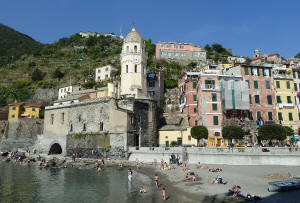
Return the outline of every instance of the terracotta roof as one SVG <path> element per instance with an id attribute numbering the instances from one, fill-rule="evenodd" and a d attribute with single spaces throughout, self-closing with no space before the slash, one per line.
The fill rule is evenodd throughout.
<path id="1" fill-rule="evenodd" d="M 28 107 L 38 107 L 39 108 L 43 106 L 40 104 L 26 104 L 23 106 Z"/>
<path id="2" fill-rule="evenodd" d="M 19 106 L 24 105 L 24 102 L 16 102 L 14 103 L 8 105 L 10 106 Z"/>

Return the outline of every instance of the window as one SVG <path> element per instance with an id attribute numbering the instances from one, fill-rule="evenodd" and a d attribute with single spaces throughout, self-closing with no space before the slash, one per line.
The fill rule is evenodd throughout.
<path id="1" fill-rule="evenodd" d="M 266 81 L 266 89 L 270 89 L 270 81 Z"/>
<path id="2" fill-rule="evenodd" d="M 168 52 L 168 56 L 171 56 L 173 54 L 170 52 Z"/>
<path id="3" fill-rule="evenodd" d="M 287 96 L 287 101 L 288 103 L 292 103 L 291 96 Z"/>
<path id="4" fill-rule="evenodd" d="M 282 103 L 281 98 L 281 96 L 276 96 L 277 103 Z"/>
<path id="5" fill-rule="evenodd" d="M 268 112 L 268 120 L 271 121 L 273 120 L 273 117 L 272 112 Z"/>
<path id="6" fill-rule="evenodd" d="M 54 114 L 51 114 L 50 123 L 52 126 L 54 122 Z"/>
<path id="7" fill-rule="evenodd" d="M 294 70 L 293 73 L 293 78 L 296 78 L 296 74 Z"/>
<path id="8" fill-rule="evenodd" d="M 167 52 L 162 51 L 161 54 L 162 56 L 166 56 L 167 54 Z"/>
<path id="9" fill-rule="evenodd" d="M 270 69 L 268 68 L 263 68 L 263 76 L 270 76 Z"/>
<path id="10" fill-rule="evenodd" d="M 128 65 L 126 65 L 126 73 L 128 73 Z"/>
<path id="11" fill-rule="evenodd" d="M 195 126 L 198 126 L 198 122 L 199 121 L 195 120 Z"/>
<path id="12" fill-rule="evenodd" d="M 195 114 L 197 112 L 197 108 L 196 108 L 193 109 Z"/>
<path id="13" fill-rule="evenodd" d="M 261 112 L 259 111 L 257 111 L 257 120 L 261 119 Z"/>
<path id="14" fill-rule="evenodd" d="M 298 73 L 298 79 L 300 79 L 300 72 L 296 72 Z"/>
<path id="15" fill-rule="evenodd" d="M 181 53 L 181 56 L 185 56 L 185 53 Z"/>
<path id="16" fill-rule="evenodd" d="M 216 93 L 212 93 L 212 101 L 217 101 L 217 94 Z"/>
<path id="17" fill-rule="evenodd" d="M 217 137 L 221 136 L 220 132 L 216 132 L 215 131 L 214 136 Z"/>
<path id="18" fill-rule="evenodd" d="M 245 81 L 248 83 L 248 87 L 250 90 L 250 81 L 248 80 Z"/>
<path id="19" fill-rule="evenodd" d="M 155 81 L 149 81 L 148 84 L 149 87 L 155 87 Z"/>
<path id="20" fill-rule="evenodd" d="M 252 104 L 251 94 L 249 94 L 249 103 Z"/>
<path id="21" fill-rule="evenodd" d="M 105 76 L 106 80 L 108 78 L 108 74 L 106 74 Z"/>
<path id="22" fill-rule="evenodd" d="M 218 125 L 218 116 L 213 116 L 213 123 L 214 125 Z"/>
<path id="23" fill-rule="evenodd" d="M 197 84 L 194 80 L 193 84 L 193 88 L 196 88 L 197 86 Z"/>
<path id="24" fill-rule="evenodd" d="M 78 118 L 78 122 L 81 122 L 81 115 L 79 115 Z"/>
<path id="25" fill-rule="evenodd" d="M 175 52 L 174 54 L 175 56 L 179 56 L 181 54 L 179 52 Z"/>
<path id="26" fill-rule="evenodd" d="M 215 89 L 215 81 L 213 80 L 205 80 L 205 88 L 208 89 Z"/>
<path id="27" fill-rule="evenodd" d="M 137 70 L 137 65 L 136 64 L 134 69 L 136 74 Z"/>
<path id="28" fill-rule="evenodd" d="M 271 95 L 267 95 L 267 100 L 269 105 L 272 105 L 272 96 Z"/>
<path id="29" fill-rule="evenodd" d="M 184 84 L 184 91 L 186 91 L 186 84 Z"/>
<path id="30" fill-rule="evenodd" d="M 35 108 L 32 108 L 32 111 L 35 112 Z"/>
<path id="31" fill-rule="evenodd" d="M 250 112 L 249 115 L 249 119 L 252 120 L 253 120 L 253 112 Z"/>
<path id="32" fill-rule="evenodd" d="M 13 114 L 10 116 L 13 118 L 15 118 L 15 115 Z"/>
<path id="33" fill-rule="evenodd" d="M 280 88 L 280 81 L 276 81 L 276 88 Z"/>
<path id="34" fill-rule="evenodd" d="M 184 49 L 184 45 L 180 45 L 180 49 Z"/>
<path id="35" fill-rule="evenodd" d="M 134 52 L 137 52 L 137 46 L 135 44 L 134 48 Z"/>
<path id="36" fill-rule="evenodd" d="M 83 131 L 86 131 L 86 124 L 84 122 L 83 127 Z"/>
<path id="37" fill-rule="evenodd" d="M 286 83 L 287 89 L 290 89 L 290 82 L 288 80 Z"/>
<path id="38" fill-rule="evenodd" d="M 98 80 L 102 79 L 100 78 L 102 77 L 98 76 Z"/>
<path id="39" fill-rule="evenodd" d="M 98 73 L 101 73 L 101 71 L 102 70 L 98 69 Z"/>
<path id="40" fill-rule="evenodd" d="M 259 76 L 259 69 L 257 68 L 251 68 L 251 72 L 253 76 Z"/>
<path id="41" fill-rule="evenodd" d="M 12 107 L 12 110 L 16 110 L 16 107 Z"/>
<path id="42" fill-rule="evenodd" d="M 61 113 L 61 124 L 64 124 L 64 113 Z"/>
<path id="43" fill-rule="evenodd" d="M 294 83 L 294 90 L 297 91 L 298 90 L 297 83 Z"/>
<path id="44" fill-rule="evenodd" d="M 100 131 L 103 131 L 104 129 L 104 125 L 103 121 L 100 121 L 100 123 L 99 128 L 100 126 Z"/>
<path id="45" fill-rule="evenodd" d="M 255 95 L 255 102 L 256 104 L 260 104 L 260 100 L 259 95 Z"/>
<path id="46" fill-rule="evenodd" d="M 217 111 L 217 104 L 212 104 L 212 109 L 213 111 Z"/>
<path id="47" fill-rule="evenodd" d="M 70 130 L 68 131 L 72 132 L 73 130 L 73 124 L 70 124 Z"/>
<path id="48" fill-rule="evenodd" d="M 199 53 L 197 52 L 195 52 L 193 53 L 194 57 L 198 57 Z"/>
<path id="49" fill-rule="evenodd" d="M 248 67 L 246 67 L 244 68 L 245 74 L 245 75 L 249 75 L 249 71 Z"/>
<path id="50" fill-rule="evenodd" d="M 167 45 L 168 48 L 172 48 L 172 45 Z"/>
<path id="51" fill-rule="evenodd" d="M 127 52 L 129 52 L 129 46 L 127 46 L 126 49 Z"/>
<path id="52" fill-rule="evenodd" d="M 254 88 L 257 89 L 258 89 L 258 81 L 255 80 L 254 83 Z"/>
<path id="53" fill-rule="evenodd" d="M 173 45 L 175 46 L 173 47 L 177 49 L 179 47 L 177 45 Z"/>
<path id="54" fill-rule="evenodd" d="M 188 141 L 191 141 L 191 136 L 188 136 Z"/>
<path id="55" fill-rule="evenodd" d="M 289 121 L 293 121 L 293 114 L 291 113 L 289 113 Z"/>
<path id="56" fill-rule="evenodd" d="M 197 101 L 197 95 L 193 95 L 193 101 Z"/>
<path id="57" fill-rule="evenodd" d="M 278 112 L 278 120 L 282 121 L 283 120 L 282 113 L 283 112 Z"/>

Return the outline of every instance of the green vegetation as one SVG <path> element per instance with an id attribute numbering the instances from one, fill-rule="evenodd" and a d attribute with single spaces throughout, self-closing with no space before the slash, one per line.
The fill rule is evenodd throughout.
<path id="1" fill-rule="evenodd" d="M 176 141 L 171 141 L 171 142 L 170 146 L 173 147 L 174 147 L 178 146 L 178 142 Z"/>
<path id="2" fill-rule="evenodd" d="M 274 124 L 270 125 L 264 125 L 259 127 L 258 130 L 258 139 L 261 140 L 282 140 L 286 139 L 286 137 L 291 135 L 293 134 L 293 130 L 291 128 L 284 126 L 282 126 L 278 124 Z"/>
<path id="3" fill-rule="evenodd" d="M 176 88 L 178 85 L 178 80 L 169 79 L 165 79 L 164 82 L 164 84 L 165 88 L 169 89 Z"/>
<path id="4" fill-rule="evenodd" d="M 207 139 L 208 137 L 208 131 L 206 127 L 204 126 L 195 126 L 191 128 L 191 136 L 195 139 L 197 139 L 197 145 L 199 145 L 199 140 L 202 139 Z"/>
<path id="5" fill-rule="evenodd" d="M 214 43 L 216 44 L 212 44 L 211 46 L 207 44 L 204 48 L 206 52 L 207 56 L 208 59 L 212 59 L 215 63 L 218 63 L 220 61 L 223 63 L 228 63 L 227 57 L 230 56 L 232 56 L 232 54 L 230 50 L 226 50 L 221 44 Z"/>
<path id="6" fill-rule="evenodd" d="M 34 54 L 40 50 L 43 46 L 42 44 L 34 40 L 28 36 L 24 34 L 18 32 L 0 23 L 0 67 L 4 65 L 13 63 L 15 61 L 21 58 L 21 56 L 26 55 Z"/>
<path id="7" fill-rule="evenodd" d="M 223 127 L 222 132 L 222 134 L 223 138 L 231 140 L 234 139 L 243 139 L 244 133 L 243 129 L 239 126 L 234 125 L 231 125 Z"/>

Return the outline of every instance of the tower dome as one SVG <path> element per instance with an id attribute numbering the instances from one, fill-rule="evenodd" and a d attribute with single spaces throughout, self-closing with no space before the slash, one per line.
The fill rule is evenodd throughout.
<path id="1" fill-rule="evenodd" d="M 135 27 L 133 27 L 131 31 L 131 32 L 128 33 L 124 41 L 127 42 L 131 42 L 129 41 L 134 42 L 142 42 L 142 38 L 140 34 L 135 30 Z"/>

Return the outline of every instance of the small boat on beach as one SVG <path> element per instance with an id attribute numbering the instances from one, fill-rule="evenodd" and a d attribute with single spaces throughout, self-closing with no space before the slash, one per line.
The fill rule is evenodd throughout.
<path id="1" fill-rule="evenodd" d="M 269 182 L 268 192 L 279 192 L 291 190 L 300 189 L 300 176 L 296 176 L 299 178 L 295 178 L 288 180 L 281 181 Z"/>

